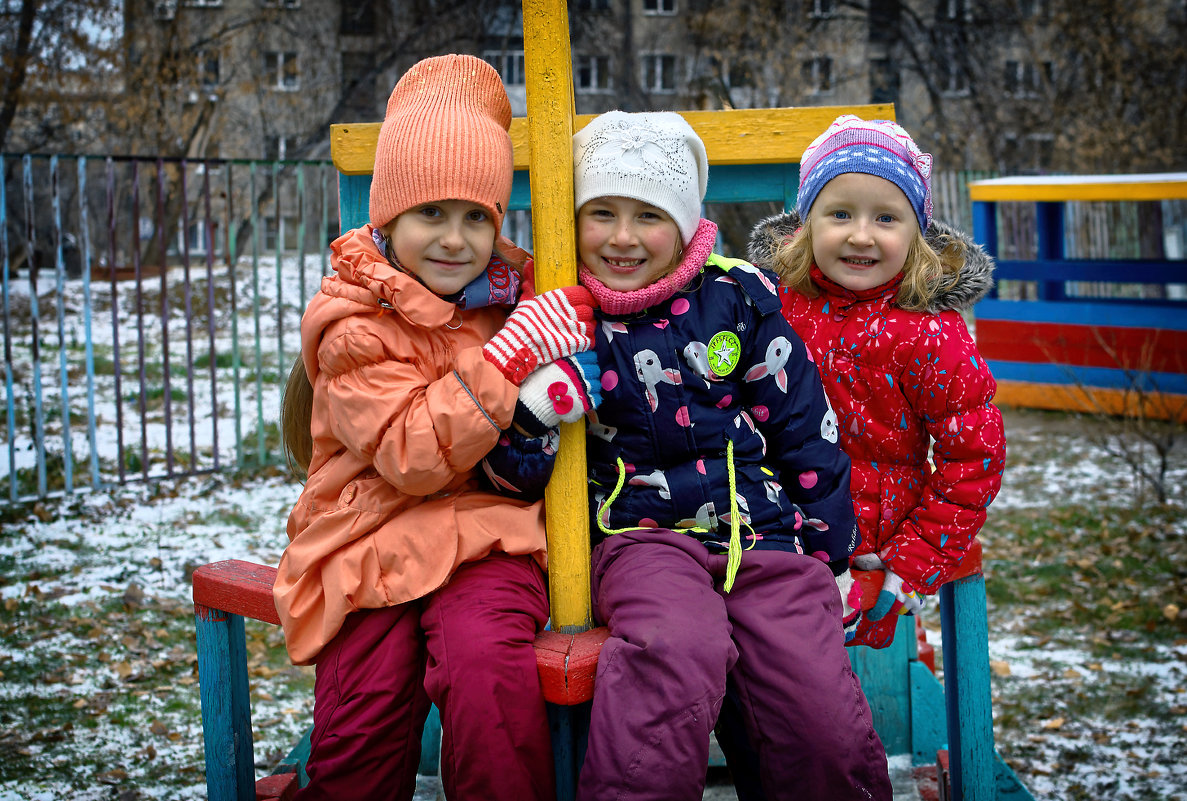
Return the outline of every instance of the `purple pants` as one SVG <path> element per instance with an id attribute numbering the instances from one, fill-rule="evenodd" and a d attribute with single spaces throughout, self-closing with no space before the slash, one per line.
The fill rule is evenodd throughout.
<path id="1" fill-rule="evenodd" d="M 587 752 L 579 780 L 578 801 L 702 799 L 710 738 L 729 679 L 734 685 L 748 738 L 757 754 L 761 784 L 767 799 L 888 801 L 892 795 L 884 749 L 872 725 L 869 707 L 844 650 L 839 594 L 828 566 L 813 557 L 778 551 L 746 550 L 731 593 L 723 592 L 726 556 L 713 554 L 691 537 L 665 530 L 642 530 L 614 534 L 594 549 L 592 567 L 593 613 L 611 630 L 598 662 Z"/>
<path id="2" fill-rule="evenodd" d="M 463 564 L 446 585 L 429 596 L 400 606 L 354 612 L 320 657 L 316 668 L 314 722 L 311 754 L 306 767 L 311 782 L 296 795 L 299 800 L 369 801 L 413 798 L 422 731 L 431 700 L 440 710 L 442 729 L 441 773 L 444 790 L 451 801 L 485 801 L 489 799 L 554 801 L 555 786 L 549 728 L 532 642 L 548 618 L 546 576 L 530 557 L 495 553 L 480 561 Z"/>

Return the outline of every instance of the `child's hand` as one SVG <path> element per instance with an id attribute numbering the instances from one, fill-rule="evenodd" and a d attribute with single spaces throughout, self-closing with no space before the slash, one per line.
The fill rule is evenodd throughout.
<path id="1" fill-rule="evenodd" d="M 888 614 L 913 615 L 921 611 L 925 603 L 925 598 L 919 595 L 896 574 L 885 565 L 877 554 L 869 553 L 853 557 L 853 566 L 860 570 L 884 570 L 885 577 L 879 598 L 874 607 L 866 613 L 867 618 L 874 621 L 880 620 Z"/>
<path id="2" fill-rule="evenodd" d="M 845 642 L 847 643 L 854 639 L 860 614 L 862 593 L 860 585 L 853 580 L 850 570 L 846 569 L 842 574 L 835 576 L 836 583 L 841 596 L 842 604 L 842 618 Z"/>
<path id="3" fill-rule="evenodd" d="M 561 422 L 575 422 L 600 403 L 600 374 L 595 353 L 584 351 L 570 357 L 563 358 L 539 368 L 526 377 L 521 386 L 513 420 L 528 436 L 541 436 Z"/>
<path id="4" fill-rule="evenodd" d="M 483 355 L 511 381 L 519 386 L 538 366 L 594 348 L 593 297 L 585 288 L 575 286 L 551 290 L 519 303 L 502 328 L 483 348 Z"/>

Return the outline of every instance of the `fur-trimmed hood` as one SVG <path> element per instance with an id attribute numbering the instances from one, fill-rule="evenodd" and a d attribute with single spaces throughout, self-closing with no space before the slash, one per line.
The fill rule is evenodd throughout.
<path id="1" fill-rule="evenodd" d="M 926 311 L 935 313 L 947 310 L 963 311 L 971 307 L 993 288 L 994 259 L 967 234 L 945 223 L 932 219 L 925 236 L 933 242 L 944 235 L 963 243 L 966 250 L 966 260 L 956 283 L 933 300 Z M 751 232 L 748 244 L 748 260 L 756 266 L 774 271 L 774 257 L 778 248 L 795 233 L 801 225 L 799 214 L 793 211 L 767 217 L 756 224 Z"/>

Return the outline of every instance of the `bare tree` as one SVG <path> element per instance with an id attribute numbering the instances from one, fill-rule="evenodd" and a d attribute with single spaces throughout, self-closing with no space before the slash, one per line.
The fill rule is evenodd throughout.
<path id="1" fill-rule="evenodd" d="M 90 101 L 104 98 L 111 85 L 118 58 L 118 43 L 116 32 L 118 3 L 113 0 L 24 0 L 6 3 L 0 13 L 0 150 L 36 150 L 66 143 L 83 146 L 93 134 Z"/>

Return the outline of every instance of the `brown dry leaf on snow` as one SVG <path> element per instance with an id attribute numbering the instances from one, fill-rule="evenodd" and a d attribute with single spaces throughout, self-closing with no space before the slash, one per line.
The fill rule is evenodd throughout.
<path id="1" fill-rule="evenodd" d="M 991 670 L 994 675 L 1005 677 L 1011 675 L 1011 670 L 1008 662 L 1001 660 L 991 660 L 990 663 Z"/>
<path id="2" fill-rule="evenodd" d="M 1042 723 L 1042 728 L 1046 730 L 1056 730 L 1062 728 L 1065 722 L 1063 717 L 1053 718 Z"/>

